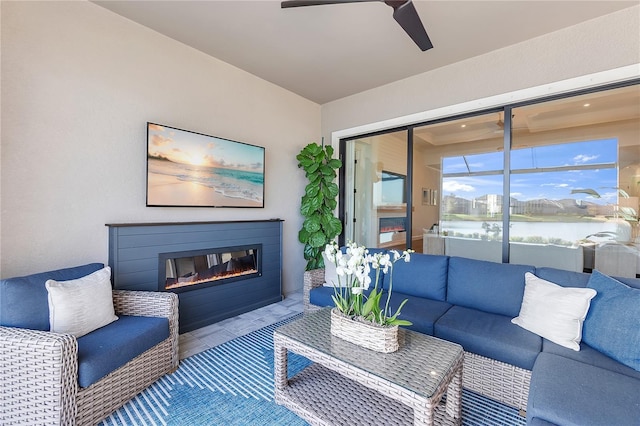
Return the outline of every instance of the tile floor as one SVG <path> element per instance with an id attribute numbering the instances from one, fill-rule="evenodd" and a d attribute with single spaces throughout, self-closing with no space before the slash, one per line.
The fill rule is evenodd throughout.
<path id="1" fill-rule="evenodd" d="M 238 337 L 274 323 L 285 318 L 292 316 L 303 311 L 302 291 L 285 296 L 284 300 L 235 317 L 230 318 L 199 329 L 184 333 L 179 336 L 179 350 L 180 360 Z"/>

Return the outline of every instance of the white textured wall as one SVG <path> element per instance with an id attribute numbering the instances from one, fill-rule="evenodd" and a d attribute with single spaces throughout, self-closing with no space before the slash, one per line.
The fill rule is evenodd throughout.
<path id="1" fill-rule="evenodd" d="M 304 191 L 304 176 L 294 157 L 305 144 L 319 139 L 321 106 L 87 2 L 1 2 L 2 35 L 1 170 L 0 276 L 7 277 L 95 261 L 108 262 L 108 223 L 203 221 L 284 218 L 284 293 L 301 288 L 303 270 L 302 245 L 296 241 L 300 225 L 299 200 Z M 265 209 L 145 208 L 146 148 L 146 121 L 155 122 L 266 147 Z"/>
<path id="2" fill-rule="evenodd" d="M 640 74 L 640 19 L 640 6 L 636 6 L 479 56 L 322 105 L 322 132 L 326 140 L 331 140 L 331 133 L 368 125 L 367 131 L 388 127 L 383 122 L 401 117 L 544 85 L 550 85 L 550 92 L 555 91 L 552 83 L 626 66 L 636 65 Z M 477 108 L 482 110 L 482 102 L 478 102 Z M 392 125 L 400 124 L 397 120 Z"/>

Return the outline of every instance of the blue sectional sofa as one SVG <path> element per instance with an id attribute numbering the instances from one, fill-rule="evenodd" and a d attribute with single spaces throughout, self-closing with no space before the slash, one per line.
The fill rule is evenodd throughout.
<path id="1" fill-rule="evenodd" d="M 615 280 L 598 273 L 590 274 L 523 265 L 507 264 L 436 255 L 414 254 L 409 263 L 398 262 L 394 265 L 392 279 L 383 276 L 384 289 L 392 288 L 392 306 L 397 307 L 402 300 L 408 299 L 400 317 L 412 322 L 411 329 L 461 344 L 465 348 L 464 387 L 525 411 L 529 425 L 640 425 L 640 307 L 640 279 L 619 278 Z M 582 342 L 578 351 L 556 344 L 513 323 L 512 319 L 519 315 L 525 292 L 525 276 L 527 272 L 563 287 L 588 288 L 598 277 L 603 284 L 593 298 L 583 328 Z M 333 287 L 324 285 L 324 269 L 305 272 L 305 309 L 311 310 L 332 305 Z M 612 282 L 613 290 L 601 290 Z M 594 342 L 598 349 L 588 345 L 587 341 Z M 616 294 L 616 285 L 623 291 Z"/>
<path id="2" fill-rule="evenodd" d="M 110 270 L 98 262 L 76 267 L 0 280 L 0 386 L 2 390 L 0 401 L 0 424 L 49 425 L 94 425 L 166 373 L 174 371 L 178 365 L 178 300 L 175 294 L 169 293 L 111 290 Z M 102 286 L 105 303 L 113 302 L 113 321 L 85 334 L 68 332 L 51 332 L 50 293 L 46 286 L 52 280 L 63 286 L 72 283 L 91 285 L 91 281 L 82 281 L 96 274 L 102 274 L 98 285 Z M 66 301 L 79 302 L 73 293 L 64 293 Z M 85 301 L 94 301 L 100 296 L 90 291 Z M 85 308 L 86 317 L 99 316 L 95 310 Z M 58 311 L 63 309 L 61 305 L 54 305 Z M 69 308 L 74 312 L 77 304 Z"/>

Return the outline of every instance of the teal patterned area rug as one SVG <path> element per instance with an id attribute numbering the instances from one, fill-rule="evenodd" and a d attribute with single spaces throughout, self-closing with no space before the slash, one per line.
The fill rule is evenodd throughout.
<path id="1" fill-rule="evenodd" d="M 235 339 L 181 361 L 179 368 L 175 373 L 165 376 L 149 387 L 103 421 L 99 426 L 138 426 L 161 425 L 192 426 L 202 425 L 225 426 L 307 425 L 307 423 L 285 408 L 274 403 L 273 362 L 273 332 L 275 328 L 296 318 L 296 316 Z M 517 410 L 464 390 L 463 395 L 463 426 L 487 425 L 522 426 L 526 423 Z M 289 377 L 310 365 L 310 361 L 298 355 L 289 353 Z"/>

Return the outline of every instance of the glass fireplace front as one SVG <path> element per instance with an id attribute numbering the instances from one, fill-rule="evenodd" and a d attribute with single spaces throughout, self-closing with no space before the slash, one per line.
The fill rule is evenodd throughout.
<path id="1" fill-rule="evenodd" d="M 186 291 L 200 287 L 213 285 L 250 278 L 261 275 L 261 244 L 247 246 L 218 248 L 159 254 L 159 291 Z"/>

